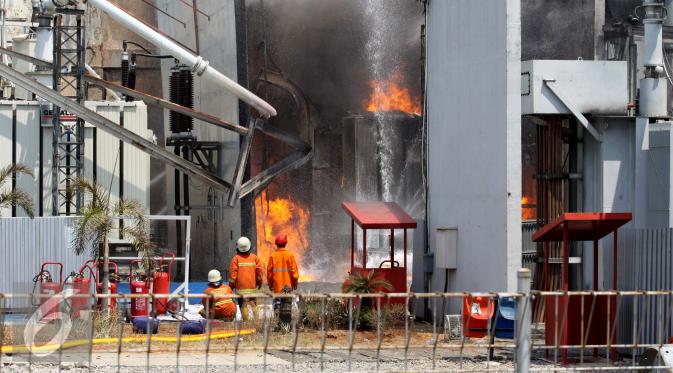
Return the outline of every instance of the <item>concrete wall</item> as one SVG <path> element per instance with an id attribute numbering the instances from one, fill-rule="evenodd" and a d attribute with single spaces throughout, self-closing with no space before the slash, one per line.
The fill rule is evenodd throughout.
<path id="1" fill-rule="evenodd" d="M 516 270 L 521 267 L 521 150 L 520 87 L 521 29 L 519 0 L 457 0 L 430 2 L 428 16 L 428 201 L 429 247 L 434 251 L 436 229 L 443 227 L 458 227 L 458 269 L 449 271 L 449 290 L 479 291 L 488 290 L 514 290 L 516 285 Z M 436 269 L 433 278 L 434 290 L 440 290 L 445 282 L 441 271 Z"/>
<path id="2" fill-rule="evenodd" d="M 121 82 L 121 61 L 122 41 L 127 40 L 139 43 L 153 52 L 157 52 L 157 48 L 133 32 L 125 28 L 102 12 L 90 5 L 85 13 L 87 45 L 87 62 L 106 80 L 117 82 Z M 144 58 L 138 60 L 138 67 L 136 89 L 157 96 L 162 96 L 161 73 L 160 65 L 157 60 Z M 152 192 L 148 207 L 151 213 L 163 213 L 167 201 L 164 184 L 155 182 L 162 179 L 165 167 L 162 161 L 151 158 Z M 134 0 L 111 0 L 116 4 L 151 25 L 156 27 L 157 23 L 156 10 L 145 2 Z M 159 140 L 159 144 L 163 144 L 164 124 L 164 118 L 163 109 L 156 106 L 148 106 L 147 110 L 148 122 L 148 128 L 152 130 Z M 88 92 L 90 100 L 98 100 L 102 98 L 102 90 L 91 85 Z"/>
<path id="3" fill-rule="evenodd" d="M 240 234 L 240 208 L 225 209 L 211 216 L 206 209 L 191 209 L 192 223 L 192 279 L 204 278 L 211 268 L 226 269 L 234 252 L 235 242 Z M 200 54 L 215 68 L 233 80 L 237 79 L 237 63 L 235 5 L 235 0 L 201 0 L 197 2 L 199 9 L 211 18 L 198 14 L 198 25 Z M 159 12 L 156 14 L 159 29 L 188 47 L 196 49 L 196 36 L 192 8 L 183 2 L 171 0 L 158 0 L 154 3 L 163 11 L 179 19 L 183 24 Z M 238 99 L 210 82 L 195 76 L 194 93 L 194 108 L 234 123 L 238 123 Z M 203 122 L 194 120 L 194 132 L 199 141 L 217 141 L 223 144 L 224 169 L 220 176 L 227 180 L 231 180 L 239 149 L 239 135 Z M 203 206 L 207 205 L 210 188 L 195 180 L 190 180 L 190 205 Z M 162 214 L 173 214 L 173 169 L 166 168 L 164 177 L 166 194 L 166 202 Z M 169 98 L 167 78 L 174 63 L 170 60 L 162 60 L 163 96 Z M 164 134 L 170 134 L 169 128 L 168 111 L 164 119 Z M 227 197 L 221 193 L 215 193 L 219 200 Z"/>
<path id="4" fill-rule="evenodd" d="M 635 168 L 636 156 L 634 151 L 635 135 L 635 126 L 634 119 L 628 118 L 593 118 L 592 123 L 603 132 L 603 143 L 599 142 L 585 132 L 584 138 L 583 211 L 618 212 L 634 212 L 636 195 L 635 183 L 636 179 Z M 593 288 L 593 251 L 591 242 L 584 242 L 582 256 L 582 284 L 584 288 Z M 598 287 L 603 289 L 604 279 L 609 278 L 604 276 L 605 268 L 609 268 L 612 264 L 612 240 L 608 237 L 600 242 L 602 248 L 599 252 L 599 278 L 601 282 Z"/>

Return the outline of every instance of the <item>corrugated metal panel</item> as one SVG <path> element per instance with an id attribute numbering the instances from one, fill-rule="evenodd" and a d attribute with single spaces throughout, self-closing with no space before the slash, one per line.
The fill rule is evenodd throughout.
<path id="1" fill-rule="evenodd" d="M 13 113 L 12 106 L 6 105 L 0 105 L 0 168 L 6 167 L 12 163 L 12 144 L 13 140 L 12 123 Z M 11 209 L 5 208 L 0 210 L 0 216 L 11 216 Z M 11 184 L 9 182 L 3 185 L 0 185 L 0 191 L 11 189 Z"/>
<path id="2" fill-rule="evenodd" d="M 97 182 L 106 189 L 110 191 L 110 203 L 114 204 L 118 202 L 119 194 L 120 156 L 119 152 L 120 148 L 120 140 L 104 131 L 97 131 Z M 120 105 L 113 103 L 109 104 L 102 102 L 87 102 L 86 106 L 92 108 L 99 114 L 115 123 L 120 123 Z"/>
<path id="3" fill-rule="evenodd" d="M 43 166 L 41 171 L 42 177 L 42 189 L 43 211 L 42 215 L 47 216 L 51 215 L 52 209 L 52 197 L 51 188 L 53 176 L 52 170 L 53 160 L 53 150 L 52 146 L 53 130 L 51 125 L 42 125 L 42 152 Z M 85 148 L 86 150 L 86 143 Z"/>
<path id="4" fill-rule="evenodd" d="M 537 229 L 537 225 L 536 221 L 523 221 L 522 224 L 522 266 L 529 269 L 533 272 L 535 270 L 535 266 L 537 257 L 537 244 L 533 242 L 532 237 Z"/>
<path id="5" fill-rule="evenodd" d="M 33 284 L 32 279 L 38 272 L 42 263 L 48 261 L 59 261 L 64 263 L 64 279 L 72 270 L 78 270 L 86 258 L 75 255 L 71 245 L 72 229 L 74 218 L 70 217 L 40 217 L 35 219 L 25 218 L 0 218 L 0 292 L 7 293 L 32 293 Z M 12 302 L 11 307 L 21 307 L 28 306 L 28 301 L 17 301 Z"/>
<path id="6" fill-rule="evenodd" d="M 124 166 L 124 195 L 126 199 L 135 200 L 139 202 L 149 210 L 149 188 L 148 188 L 150 177 L 150 158 L 148 154 L 135 147 L 128 145 L 124 145 L 124 152 L 125 159 Z M 147 107 L 141 102 L 135 102 L 134 104 L 124 104 L 124 127 L 146 138 L 151 138 L 152 133 L 147 128 Z"/>
<path id="7" fill-rule="evenodd" d="M 673 290 L 673 229 L 664 228 L 662 229 L 628 229 L 620 230 L 619 255 L 619 290 Z M 636 301 L 631 297 L 625 297 L 622 302 L 620 310 L 620 329 L 618 333 L 619 343 L 633 343 L 634 330 L 641 330 L 637 339 L 638 343 L 659 343 L 666 342 L 673 333 L 673 323 L 666 321 L 666 316 L 671 317 L 671 303 L 673 299 L 669 296 L 641 297 Z M 610 270 L 605 274 L 611 276 Z M 663 330 L 668 325 L 669 330 Z M 634 318 L 634 307 L 636 314 Z"/>
<path id="8" fill-rule="evenodd" d="M 0 101 L 0 167 L 4 167 L 12 163 L 12 140 L 16 137 L 16 158 L 18 162 L 26 164 L 34 170 L 35 178 L 20 176 L 16 184 L 33 196 L 35 203 L 35 212 L 39 214 L 40 173 L 42 177 L 42 194 L 43 216 L 51 215 L 52 157 L 52 128 L 50 122 L 41 124 L 40 114 L 41 108 L 40 103 L 33 101 Z M 84 165 L 84 176 L 94 179 L 94 157 L 97 163 L 96 172 L 97 181 L 108 189 L 111 185 L 112 203 L 116 202 L 119 194 L 120 186 L 119 177 L 121 164 L 118 155 L 120 140 L 97 129 L 88 123 L 85 128 Z M 150 157 L 131 145 L 124 145 L 124 153 L 125 193 L 127 198 L 136 199 L 145 206 L 149 206 Z M 152 134 L 147 128 L 147 108 L 143 102 L 121 103 L 91 101 L 86 103 L 87 107 L 94 109 L 104 116 L 119 124 L 120 110 L 125 110 L 125 126 L 144 137 L 150 138 Z M 42 136 L 42 168 L 40 171 L 40 132 Z M 2 209 L 0 216 L 11 216 L 11 209 Z M 12 121 L 16 117 L 16 135 L 12 131 Z M 25 216 L 24 212 L 19 209 L 16 216 Z M 10 188 L 12 184 L 6 184 L 4 188 Z"/>
<path id="9" fill-rule="evenodd" d="M 31 177 L 28 175 L 20 175 L 17 179 L 17 187 L 27 192 L 33 197 L 35 214 L 39 214 L 39 201 L 37 197 L 39 194 L 39 183 L 37 179 L 40 171 L 39 156 L 38 148 L 39 150 L 40 118 L 40 106 L 35 102 L 22 104 L 17 103 L 14 115 L 16 119 L 16 161 L 32 169 L 35 177 Z M 16 216 L 21 217 L 29 216 L 21 209 L 17 209 Z"/>

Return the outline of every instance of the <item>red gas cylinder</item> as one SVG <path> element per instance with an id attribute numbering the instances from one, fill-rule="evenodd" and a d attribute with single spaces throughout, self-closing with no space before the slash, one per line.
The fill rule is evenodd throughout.
<path id="1" fill-rule="evenodd" d="M 95 262 L 91 261 L 88 261 L 83 264 L 78 273 L 74 276 L 72 284 L 73 295 L 84 294 L 89 294 L 94 273 L 94 271 L 90 264 Z M 80 317 L 80 311 L 84 310 L 88 308 L 90 298 L 74 296 L 71 303 L 72 312 L 75 317 Z M 88 277 L 85 276 L 85 272 L 88 268 Z"/>
<path id="2" fill-rule="evenodd" d="M 130 286 L 130 291 L 132 295 L 137 294 L 149 294 L 149 284 L 147 279 L 142 279 L 140 275 L 133 273 L 133 263 L 142 263 L 142 260 L 133 260 L 131 263 L 131 275 L 129 276 Z M 139 317 L 146 317 L 149 313 L 149 303 L 148 298 L 131 298 L 131 314 L 132 318 Z"/>
<path id="3" fill-rule="evenodd" d="M 40 272 L 36 277 L 36 281 L 39 281 L 40 295 L 55 295 L 61 292 L 63 279 L 63 263 L 59 262 L 46 262 L 41 265 Z M 42 317 L 42 321 L 54 321 L 57 317 L 56 313 L 59 312 L 61 300 L 56 298 L 42 297 L 40 299 L 40 310 Z M 54 282 L 49 272 L 45 268 L 49 265 L 59 266 L 59 282 Z"/>
<path id="4" fill-rule="evenodd" d="M 98 294 L 102 294 L 102 287 L 103 289 L 102 282 L 103 280 L 100 274 L 97 276 L 97 283 L 96 290 Z M 109 294 L 117 294 L 117 283 L 112 281 L 111 277 L 109 285 Z M 110 261 L 109 264 L 110 266 L 114 267 L 115 281 L 117 281 L 119 272 L 117 263 Z M 110 298 L 109 305 L 110 310 L 116 310 L 116 298 Z M 102 309 L 103 299 L 99 298 L 98 303 L 98 307 Z M 100 266 L 102 267 L 102 263 Z M 96 272 L 100 273 L 100 271 Z"/>
<path id="5" fill-rule="evenodd" d="M 162 257 L 159 264 L 159 270 L 154 273 L 153 278 L 153 294 L 169 294 L 170 290 L 170 276 L 172 265 L 175 259 L 175 254 L 171 253 L 165 253 Z M 156 314 L 165 314 L 167 309 L 168 298 L 155 298 L 153 304 Z M 164 259 L 169 255 L 171 258 L 168 264 L 167 272 L 164 272 Z"/>

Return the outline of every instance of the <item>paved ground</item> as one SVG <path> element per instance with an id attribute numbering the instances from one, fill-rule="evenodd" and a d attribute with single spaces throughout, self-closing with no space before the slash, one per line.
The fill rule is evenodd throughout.
<path id="1" fill-rule="evenodd" d="M 229 354 L 211 354 L 208 359 L 209 371 L 218 372 L 284 372 L 293 371 L 292 357 L 289 352 L 275 351 L 267 355 L 266 369 L 263 363 L 264 357 L 263 353 L 245 352 L 239 354 L 236 371 L 233 356 Z M 348 351 L 330 351 L 324 358 L 322 369 L 327 372 L 366 371 L 377 371 L 376 351 L 354 351 L 351 356 L 352 360 L 349 370 Z M 205 355 L 190 353 L 180 357 L 180 368 L 176 368 L 176 355 L 172 354 L 152 353 L 150 357 L 150 372 L 198 372 L 205 371 Z M 382 352 L 377 370 L 390 372 L 405 371 L 404 354 L 402 350 Z M 407 358 L 407 371 L 417 371 L 428 372 L 433 370 L 431 352 L 412 351 Z M 320 353 L 302 353 L 295 356 L 294 372 L 312 372 L 321 371 Z M 145 372 L 147 365 L 147 355 L 143 353 L 125 353 L 121 355 L 122 372 Z M 485 371 L 488 367 L 494 371 L 512 369 L 513 365 L 509 362 L 500 361 L 487 363 L 484 359 L 465 359 L 462 365 L 463 369 L 470 369 L 474 371 Z M 117 356 L 113 353 L 93 355 L 93 371 L 110 372 L 117 372 Z M 461 368 L 460 359 L 439 356 L 435 363 L 435 371 L 455 371 Z M 4 366 L 3 371 L 20 372 L 30 372 L 28 364 L 24 359 L 14 359 L 13 363 Z M 87 363 L 66 362 L 62 366 L 62 370 L 73 372 L 88 372 Z M 34 364 L 31 370 L 37 372 L 55 372 L 59 369 L 56 364 Z"/>
<path id="2" fill-rule="evenodd" d="M 498 351 L 492 361 L 487 361 L 485 354 L 477 352 L 466 352 L 462 360 L 458 351 L 437 350 L 433 364 L 432 348 L 410 350 L 405 358 L 404 350 L 385 350 L 377 359 L 376 350 L 362 350 L 352 351 L 349 364 L 349 352 L 344 350 L 326 352 L 322 359 L 320 352 L 303 352 L 295 354 L 294 359 L 290 351 L 282 350 L 269 351 L 266 355 L 266 367 L 264 363 L 264 354 L 260 352 L 239 352 L 236 362 L 232 353 L 214 352 L 210 353 L 207 360 L 208 371 L 213 372 L 316 372 L 322 371 L 331 372 L 403 372 L 450 372 L 462 371 L 469 372 L 511 372 L 514 368 L 510 352 Z M 152 352 L 149 357 L 150 370 L 147 370 L 148 356 L 145 352 L 124 352 L 118 357 L 115 352 L 94 353 L 92 357 L 92 371 L 101 372 L 202 372 L 206 370 L 206 354 L 190 351 L 181 354 L 179 364 L 175 353 Z M 3 357 L 2 372 L 59 372 L 58 365 L 54 363 L 30 363 L 19 357 Z M 86 351 L 71 351 L 62 355 L 61 371 L 76 373 L 89 372 Z M 536 357 L 533 361 L 533 368 L 539 370 L 552 369 L 559 366 Z M 594 366 L 610 366 L 604 360 L 583 366 L 585 369 Z M 616 365 L 614 371 L 621 371 Z M 116 368 L 119 360 L 120 368 Z"/>

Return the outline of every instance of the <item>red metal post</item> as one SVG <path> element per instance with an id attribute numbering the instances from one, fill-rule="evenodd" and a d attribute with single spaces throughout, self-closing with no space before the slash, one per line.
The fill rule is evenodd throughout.
<path id="1" fill-rule="evenodd" d="M 568 222 L 563 222 L 563 266 L 562 270 L 563 278 L 563 288 L 564 294 L 563 298 L 564 300 L 562 309 L 567 309 L 569 298 L 567 293 L 569 289 L 569 241 Z M 568 319 L 566 316 L 563 321 L 563 333 L 562 344 L 568 346 Z M 562 353 L 564 366 L 568 363 L 568 350 L 564 349 Z M 557 319 L 558 315 L 556 315 Z"/>
<path id="2" fill-rule="evenodd" d="M 405 227 L 404 232 L 404 239 L 403 264 L 404 268 L 407 268 L 407 230 Z"/>
<path id="3" fill-rule="evenodd" d="M 354 266 L 355 246 L 355 224 L 353 218 L 351 221 L 351 274 L 353 271 Z"/>
<path id="4" fill-rule="evenodd" d="M 613 235 L 613 290 L 617 290 L 618 260 L 618 229 L 615 229 Z"/>
<path id="5" fill-rule="evenodd" d="M 367 238 L 366 229 L 363 229 L 363 270 L 366 270 L 367 259 L 366 258 L 366 252 Z"/>
<path id="6" fill-rule="evenodd" d="M 569 240 L 568 223 L 564 221 L 563 226 L 563 266 L 562 270 L 563 280 L 563 291 L 568 291 L 569 283 Z"/>
<path id="7" fill-rule="evenodd" d="M 599 259 L 598 254 L 599 256 L 598 247 L 598 240 L 594 240 L 593 243 L 593 274 L 594 290 L 597 291 L 598 289 L 598 263 Z"/>
<path id="8" fill-rule="evenodd" d="M 599 267 L 598 264 L 599 258 L 598 245 L 598 241 L 596 238 L 593 242 L 593 275 L 594 291 L 598 291 L 598 281 L 599 283 L 598 272 Z M 593 352 L 594 357 L 598 357 L 598 349 L 594 347 Z M 595 294 L 592 299 L 592 302 L 596 302 L 596 298 Z"/>
<path id="9" fill-rule="evenodd" d="M 618 286 L 617 282 L 618 268 L 618 229 L 615 229 L 613 235 L 613 290 L 617 290 Z M 610 308 L 609 312 L 610 318 L 608 326 L 613 324 L 616 320 L 615 316 L 617 311 L 617 297 L 610 297 L 614 299 L 614 303 L 610 304 Z M 610 352 L 613 356 L 615 359 L 617 355 L 617 350 L 613 348 Z M 609 342 L 614 344 L 614 339 Z M 609 334 L 611 329 L 608 329 Z"/>
<path id="10" fill-rule="evenodd" d="M 390 252 L 391 268 L 393 267 L 394 259 L 395 259 L 394 252 L 394 229 L 391 229 L 390 232 Z"/>

